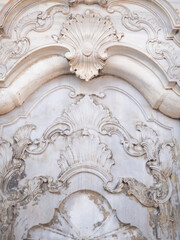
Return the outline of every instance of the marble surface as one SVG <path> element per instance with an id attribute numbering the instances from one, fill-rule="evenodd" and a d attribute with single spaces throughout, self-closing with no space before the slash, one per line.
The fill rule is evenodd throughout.
<path id="1" fill-rule="evenodd" d="M 174 28 L 178 28 L 178 20 L 173 9 L 167 9 L 169 15 L 151 1 L 147 7 L 142 4 L 123 2 L 108 2 L 108 7 L 104 6 L 104 1 L 82 1 L 82 3 L 70 1 L 70 6 L 67 2 L 53 1 L 35 1 L 32 6 L 29 0 L 16 4 L 4 19 L 2 31 L 10 36 L 3 35 L 1 40 L 0 125 L 0 240 L 53 240 L 57 239 L 92 240 L 139 240 L 143 239 L 154 240 L 178 240 L 180 236 L 179 226 L 180 160 L 180 87 L 178 78 L 179 64 L 179 51 L 178 38 Z M 173 27 L 170 18 L 175 20 Z"/>

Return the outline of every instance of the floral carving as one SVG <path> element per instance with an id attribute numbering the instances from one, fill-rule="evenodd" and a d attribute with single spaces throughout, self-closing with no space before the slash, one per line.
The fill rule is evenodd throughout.
<path id="1" fill-rule="evenodd" d="M 67 22 L 65 22 L 61 31 L 60 36 L 54 35 L 53 34 L 53 38 L 61 45 L 69 49 L 65 56 L 69 60 L 70 68 L 71 72 L 75 73 L 77 77 L 88 81 L 99 74 L 98 73 L 103 67 L 107 58 L 106 49 L 111 46 L 115 43 L 119 41 L 119 39 L 109 17 L 103 18 L 98 14 L 94 12 L 90 11 L 86 11 L 84 15 L 79 15 L 79 14 L 74 17 L 70 17 Z"/>

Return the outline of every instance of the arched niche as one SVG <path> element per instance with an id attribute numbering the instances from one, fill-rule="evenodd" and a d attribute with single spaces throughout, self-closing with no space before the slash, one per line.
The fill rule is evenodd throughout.
<path id="1" fill-rule="evenodd" d="M 173 118 L 179 118 L 180 108 L 179 93 L 171 87 L 166 76 L 159 65 L 158 65 L 150 58 L 143 53 L 129 46 L 119 44 L 109 49 L 109 55 L 105 65 L 100 75 L 113 75 L 122 78 L 140 91 L 152 107 L 152 108 L 160 110 L 164 114 Z M 30 53 L 21 60 L 17 64 L 8 75 L 5 83 L 10 85 L 5 88 L 1 88 L 1 105 L 0 109 L 2 115 L 12 110 L 16 107 L 21 105 L 30 95 L 45 83 L 56 77 L 70 73 L 68 62 L 64 57 L 64 49 L 56 45 L 54 46 L 49 46 Z M 44 71 L 39 71 L 40 67 Z"/>

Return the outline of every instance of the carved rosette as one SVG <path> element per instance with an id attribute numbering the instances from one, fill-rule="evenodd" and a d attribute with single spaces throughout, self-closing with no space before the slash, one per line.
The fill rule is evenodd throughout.
<path id="1" fill-rule="evenodd" d="M 98 73 L 103 67 L 108 56 L 106 52 L 107 48 L 111 46 L 116 42 L 118 42 L 119 39 L 109 17 L 103 18 L 98 14 L 92 11 L 87 10 L 83 16 L 78 14 L 74 17 L 70 16 L 67 22 L 64 23 L 63 28 L 60 36 L 53 35 L 54 40 L 67 49 L 69 49 L 65 56 L 69 60 L 70 68 L 71 72 L 76 74 L 76 76 L 87 81 L 98 75 Z"/>

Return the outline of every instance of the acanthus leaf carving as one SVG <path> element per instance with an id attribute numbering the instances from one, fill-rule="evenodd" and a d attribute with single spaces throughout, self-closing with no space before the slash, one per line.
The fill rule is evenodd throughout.
<path id="1" fill-rule="evenodd" d="M 168 143 L 160 144 L 158 140 L 158 136 L 156 132 L 143 123 L 137 123 L 137 130 L 141 131 L 141 136 L 140 145 L 144 148 L 144 152 L 146 159 L 146 168 L 148 173 L 153 176 L 154 180 L 154 186 L 149 188 L 150 195 L 153 196 L 155 205 L 167 202 L 170 198 L 172 193 L 171 181 L 170 178 L 172 170 L 172 166 L 173 162 L 172 158 L 174 143 Z M 128 193 L 132 194 L 139 191 L 139 193 L 134 195 L 141 203 L 142 201 L 140 192 L 145 192 L 146 185 L 139 183 L 134 179 L 127 179 L 123 178 L 119 182 L 114 190 L 115 194 L 117 191 L 116 189 L 120 189 L 118 191 L 121 192 L 123 188 L 123 183 L 128 185 L 129 189 Z M 139 190 L 134 191 L 133 188 L 137 187 Z M 110 190 L 106 185 L 105 187 L 109 192 Z M 148 198 L 148 193 L 147 196 Z"/>
<path id="2" fill-rule="evenodd" d="M 14 28 L 15 33 L 14 35 L 16 36 L 11 36 L 7 38 L 6 37 L 1 39 L 0 46 L 0 54 L 1 52 L 0 60 L 1 64 L 0 65 L 0 80 L 3 80 L 5 78 L 8 71 L 10 67 L 9 68 L 8 61 L 11 59 L 17 59 L 22 57 L 27 53 L 30 48 L 30 40 L 28 37 L 28 33 L 32 31 L 41 32 L 48 30 L 53 24 L 54 20 L 54 15 L 57 13 L 68 14 L 69 10 L 69 6 L 67 2 L 61 1 L 63 2 L 59 4 L 49 8 L 45 11 L 44 12 L 40 11 L 37 11 L 29 13 L 25 16 L 22 17 L 17 23 Z"/>
<path id="3" fill-rule="evenodd" d="M 16 159 L 20 159 L 22 155 L 23 154 L 25 149 L 28 145 L 32 143 L 32 140 L 30 138 L 31 133 L 36 127 L 35 125 L 29 124 L 19 128 L 16 132 L 14 136 L 14 139 L 16 143 L 14 146 L 15 156 Z"/>
<path id="4" fill-rule="evenodd" d="M 0 139 L 0 178 L 3 174 L 3 173 L 7 171 L 8 170 L 12 160 L 13 152 L 12 148 L 10 143 L 2 139 Z"/>
<path id="5" fill-rule="evenodd" d="M 26 205 L 40 194 L 47 190 L 53 193 L 59 193 L 61 189 L 62 185 L 59 181 L 54 181 L 53 177 L 41 176 L 29 180 L 25 180 L 22 185 L 20 181 L 25 179 L 25 168 L 24 153 L 29 144 L 33 144 L 30 136 L 33 129 L 35 129 L 35 125 L 30 124 L 21 127 L 17 130 L 14 136 L 15 144 L 11 144 L 3 139 L 0 140 L 0 212 L 1 210 L 0 219 L 0 237 L 4 240 L 14 239 L 13 231 L 14 223 L 18 215 L 18 207 Z M 44 189 L 44 184 L 46 186 Z"/>
<path id="6" fill-rule="evenodd" d="M 140 182 L 133 178 L 120 178 L 118 182 L 114 188 L 113 189 L 109 187 L 108 188 L 108 184 L 105 184 L 104 186 L 107 191 L 113 193 L 118 193 L 122 192 L 129 196 L 134 196 L 143 206 L 148 207 L 156 207 L 159 205 L 155 202 L 154 197 L 154 189 L 151 187 L 149 190 L 146 185 Z"/>
<path id="7" fill-rule="evenodd" d="M 152 207 L 157 209 L 156 216 L 156 220 L 158 219 L 160 225 L 155 227 L 156 229 L 160 228 L 162 232 L 170 231 L 166 228 L 171 228 L 172 216 L 173 209 L 170 200 L 172 193 L 172 187 L 171 178 L 173 162 L 174 146 L 174 141 L 161 144 L 158 134 L 154 130 L 143 123 L 138 121 L 137 126 L 137 130 L 141 132 L 141 138 L 139 141 L 139 145 L 144 149 L 144 153 L 146 161 L 146 169 L 149 174 L 152 175 L 154 181 L 153 186 L 149 187 L 133 178 L 120 178 L 114 188 L 110 187 L 106 183 L 104 186 L 105 190 L 112 193 L 124 193 L 128 195 L 136 198 L 143 206 L 148 207 Z M 160 237 L 158 231 L 154 231 L 156 232 L 156 237 Z M 172 210 L 167 214 L 167 208 Z M 164 221 L 164 217 L 165 217 L 167 221 Z M 128 153 L 133 156 L 130 152 Z"/>
<path id="8" fill-rule="evenodd" d="M 146 125 L 141 122 L 138 122 L 136 125 L 137 130 L 141 132 L 141 137 L 140 144 L 145 151 L 147 159 L 150 160 L 154 160 L 156 157 L 156 147 L 158 140 L 158 136 L 156 132 L 151 128 L 150 128 Z"/>
<path id="9" fill-rule="evenodd" d="M 118 193 L 122 192 L 129 196 L 134 196 L 143 206 L 156 209 L 156 219 L 160 219 L 161 224 L 160 228 L 165 229 L 168 224 L 163 222 L 163 214 L 168 218 L 167 222 L 172 220 L 172 216 L 167 216 L 166 211 L 172 208 L 170 201 L 172 192 L 171 179 L 173 159 L 173 150 L 174 142 L 161 143 L 158 133 L 153 129 L 141 122 L 137 123 L 137 129 L 142 136 L 138 139 L 133 138 L 117 119 L 113 117 L 109 109 L 103 105 L 99 103 L 95 96 L 84 95 L 84 96 L 78 96 L 78 100 L 67 108 L 45 132 L 40 139 L 31 140 L 31 133 L 35 126 L 31 124 L 20 127 L 16 132 L 14 136 L 14 145 L 2 140 L 0 145 L 1 155 L 3 158 L 3 162 L 8 163 L 0 180 L 3 186 L 0 207 L 5 209 L 4 212 L 9 211 L 17 216 L 18 212 L 13 213 L 13 211 L 17 211 L 17 206 L 24 206 L 39 195 L 46 191 L 59 194 L 67 180 L 74 175 L 83 172 L 87 172 L 99 176 L 103 181 L 105 190 L 112 193 Z M 115 134 L 120 137 L 121 142 L 127 154 L 136 157 L 144 156 L 146 163 L 146 170 L 152 176 L 154 181 L 153 185 L 149 187 L 133 178 L 120 178 L 114 189 L 107 185 L 113 180 L 111 170 L 114 161 L 112 157 L 113 154 L 108 145 L 102 142 L 103 136 L 110 137 Z M 61 137 L 67 140 L 68 146 L 60 150 L 60 157 L 58 161 L 60 169 L 60 173 L 55 180 L 50 176 L 39 176 L 27 181 L 25 178 L 25 160 L 26 154 L 40 154 L 44 152 L 49 144 L 53 144 L 57 137 Z M 4 238 L 8 240 L 7 234 L 13 234 L 12 230 L 13 222 L 16 217 L 14 215 L 13 220 L 4 213 L 1 222 L 3 227 L 9 224 L 9 231 L 7 227 L 3 234 Z M 5 155 L 8 150 L 9 156 Z"/>
<path id="10" fill-rule="evenodd" d="M 138 10 L 133 12 L 125 6 L 115 0 L 111 0 L 113 1 L 108 1 L 107 6 L 107 10 L 111 13 L 118 12 L 120 13 L 122 17 L 121 19 L 123 26 L 127 29 L 131 31 L 137 32 L 142 31 L 146 31 L 148 38 L 146 42 L 146 49 L 149 54 L 155 59 L 159 61 L 160 60 L 165 60 L 168 66 L 168 68 L 164 71 L 166 71 L 168 76 L 169 76 L 169 81 L 176 82 L 179 86 L 180 84 L 180 80 L 179 76 L 180 68 L 180 64 L 175 49 L 171 43 L 167 41 L 161 40 L 160 41 L 159 32 L 161 29 L 161 27 L 159 23 L 158 18 L 155 18 L 151 13 L 147 12 L 140 11 Z"/>

